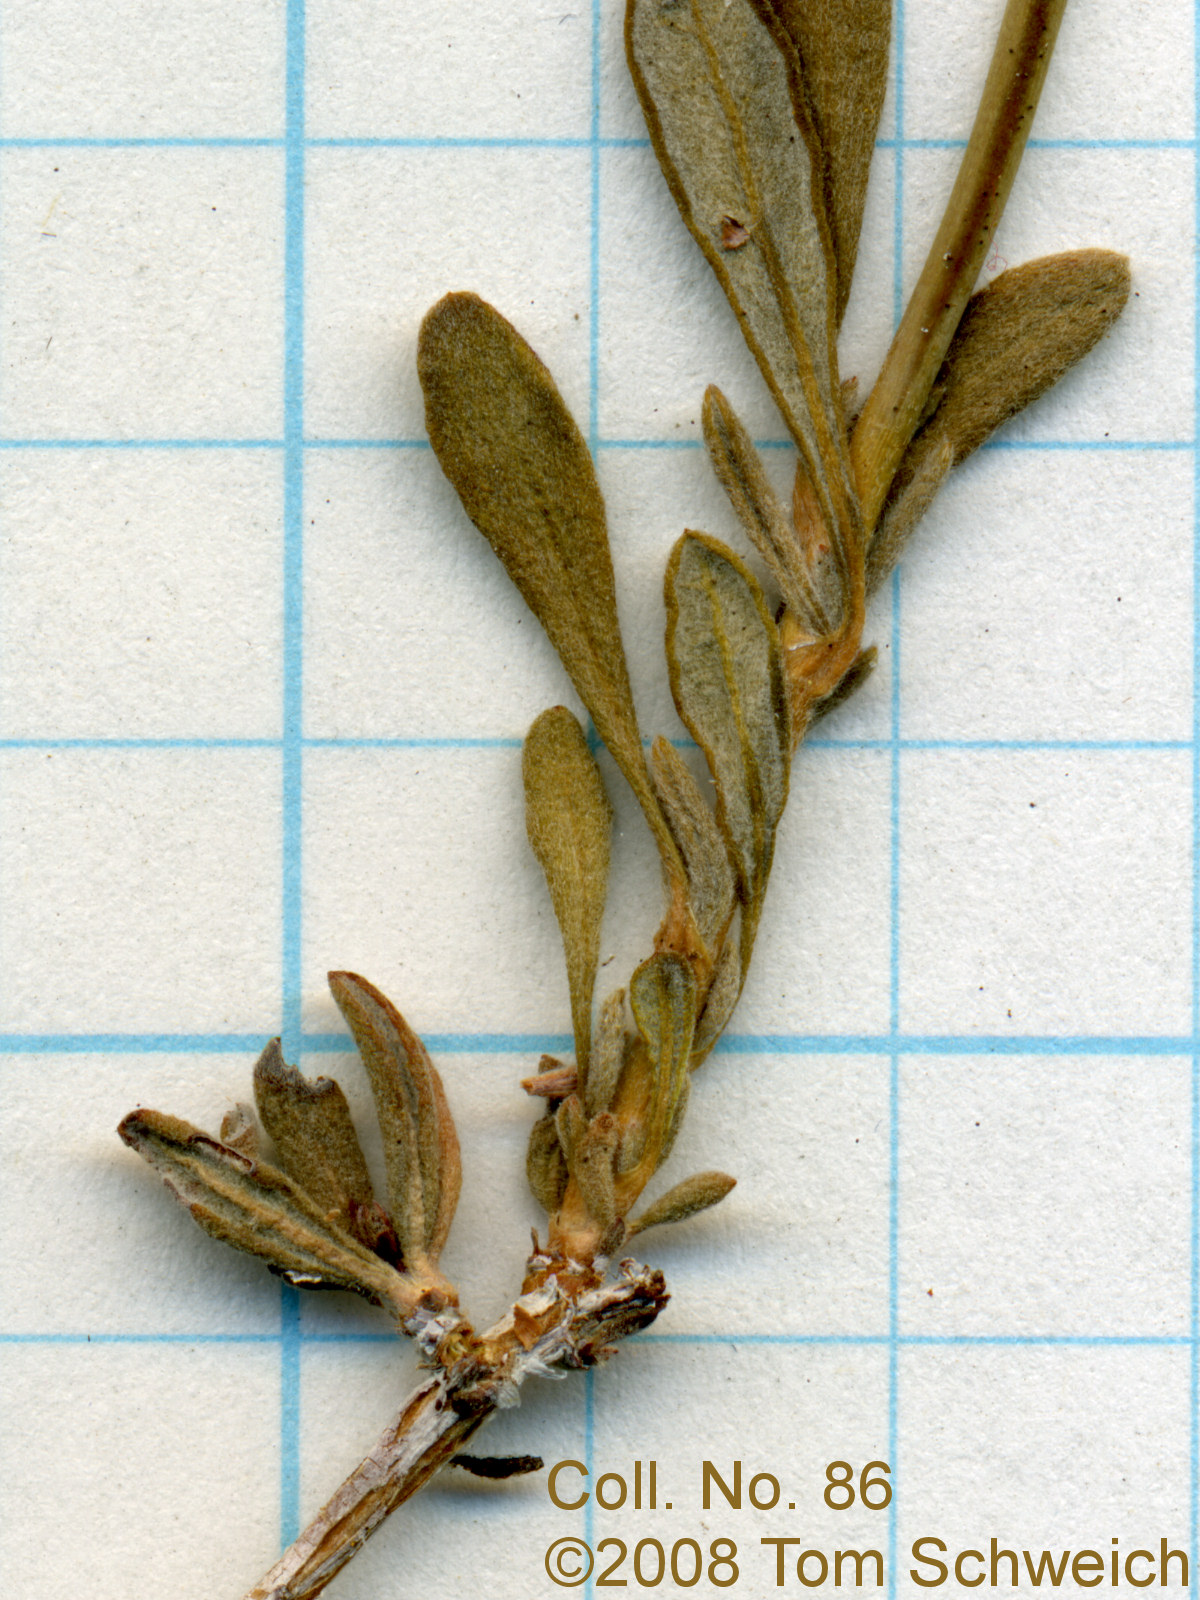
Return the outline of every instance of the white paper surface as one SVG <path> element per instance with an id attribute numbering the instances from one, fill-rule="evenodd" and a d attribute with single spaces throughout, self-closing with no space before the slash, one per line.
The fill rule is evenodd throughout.
<path id="1" fill-rule="evenodd" d="M 413 349 L 421 313 L 448 288 L 477 289 L 531 339 L 596 447 L 643 727 L 679 736 L 661 659 L 661 567 L 684 525 L 738 537 L 698 442 L 702 388 L 720 382 L 786 482 L 791 451 L 717 286 L 680 225 L 649 150 L 621 57 L 619 6 L 323 0 L 11 0 L 0 13 L 0 1023 L 5 1093 L 0 1135 L 0 1592 L 9 1600 L 235 1600 L 369 1447 L 413 1375 L 379 1315 L 340 1296 L 299 1298 L 197 1230 L 112 1131 L 140 1103 L 216 1128 L 272 1032 L 309 1073 L 335 1073 L 366 1120 L 366 1091 L 323 983 L 327 967 L 358 969 L 386 990 L 435 1049 L 464 1142 L 466 1185 L 445 1265 L 482 1324 L 516 1288 L 535 1211 L 521 1172 L 530 1109 L 516 1082 L 569 1028 L 557 933 L 522 827 L 518 741 L 538 710 L 572 696 L 547 642 L 464 517 L 425 444 Z M 1060 248 L 1106 244 L 1133 257 L 1135 298 L 1101 349 L 950 482 L 868 627 L 881 668 L 799 757 L 755 968 L 725 1049 L 706 1066 L 669 1177 L 720 1165 L 741 1180 L 719 1211 L 645 1244 L 675 1296 L 655 1330 L 591 1379 L 535 1388 L 485 1436 L 488 1447 L 625 1475 L 655 1460 L 660 1509 L 557 1510 L 541 1476 L 495 1485 L 445 1478 L 397 1516 L 328 1592 L 344 1599 L 554 1595 L 543 1555 L 562 1536 L 626 1541 L 625 1586 L 653 1574 L 653 1540 L 736 1541 L 740 1600 L 777 1593 L 774 1537 L 819 1551 L 879 1549 L 887 1593 L 915 1594 L 913 1540 L 981 1550 L 1120 1551 L 1197 1550 L 1197 739 L 1193 700 L 1195 144 L 1193 15 L 1183 0 L 1071 0 L 1031 147 L 987 272 Z M 998 0 L 905 0 L 842 363 L 870 382 L 951 180 L 1002 10 Z M 619 823 L 603 979 L 624 982 L 658 916 L 652 849 L 610 767 Z M 826 1464 L 888 1462 L 896 1496 L 883 1512 L 826 1508 Z M 702 1460 L 780 1480 L 774 1509 L 701 1507 Z"/>

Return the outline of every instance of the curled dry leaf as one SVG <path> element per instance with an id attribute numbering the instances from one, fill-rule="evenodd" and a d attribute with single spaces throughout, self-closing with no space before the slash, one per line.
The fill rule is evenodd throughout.
<path id="1" fill-rule="evenodd" d="M 606 745 L 637 796 L 669 867 L 673 862 L 673 845 L 654 800 L 645 765 L 618 621 L 604 506 L 587 447 L 546 367 L 508 321 L 473 293 L 453 293 L 440 300 L 422 321 L 417 362 L 431 446 L 469 516 L 490 544 L 549 637 Z"/>
<path id="2" fill-rule="evenodd" d="M 566 1192 L 569 1176 L 566 1159 L 558 1134 L 555 1112 L 551 1109 L 538 1119 L 531 1128 L 526 1157 L 526 1177 L 534 1198 L 551 1217 L 558 1211 Z"/>
<path id="3" fill-rule="evenodd" d="M 254 1092 L 263 1127 L 274 1144 L 279 1166 L 341 1227 L 389 1261 L 400 1266 L 400 1249 L 388 1216 L 378 1204 L 345 1096 L 337 1083 L 325 1076 L 310 1082 L 284 1060 L 279 1039 L 274 1039 L 265 1047 L 254 1070 Z"/>
<path id="4" fill-rule="evenodd" d="M 789 717 L 784 695 L 778 636 L 756 580 L 730 550 L 703 535 L 688 533 L 674 547 L 666 577 L 667 636 L 666 645 L 672 691 L 679 714 L 706 756 L 717 790 L 717 818 L 727 843 L 746 910 L 743 920 L 743 965 L 748 958 L 773 855 L 775 829 L 786 801 L 790 760 Z"/>
<path id="5" fill-rule="evenodd" d="M 720 1202 L 736 1185 L 736 1179 L 718 1171 L 706 1171 L 691 1176 L 673 1187 L 652 1204 L 638 1217 L 630 1220 L 627 1226 L 627 1237 L 632 1237 L 653 1227 L 684 1220 Z"/>
<path id="6" fill-rule="evenodd" d="M 411 1315 L 421 1298 L 422 1287 L 393 1269 L 327 1217 L 322 1206 L 282 1172 L 212 1138 L 185 1121 L 156 1111 L 131 1112 L 118 1127 L 119 1136 L 156 1170 L 201 1228 L 216 1238 L 263 1259 L 291 1283 L 307 1287 L 322 1286 L 352 1290 L 392 1310 L 401 1319 Z"/>
<path id="7" fill-rule="evenodd" d="M 378 989 L 354 973 L 334 972 L 328 975 L 331 992 L 350 1028 L 367 1072 L 383 1137 L 389 1207 L 408 1272 L 445 1286 L 433 1269 L 450 1229 L 462 1181 L 458 1140 L 441 1081 L 420 1039 Z"/>
<path id="8" fill-rule="evenodd" d="M 577 1063 L 585 1071 L 590 1051 L 592 998 L 599 953 L 600 929 L 607 889 L 612 813 L 598 769 L 578 721 L 565 707 L 556 707 L 543 713 L 531 727 L 524 744 L 523 765 L 527 831 L 531 846 L 545 876 L 561 932 L 569 985 Z"/>
<path id="9" fill-rule="evenodd" d="M 220 1142 L 253 1159 L 257 1159 L 259 1152 L 259 1132 L 252 1107 L 239 1101 L 233 1108 L 224 1114 L 220 1128 Z"/>
<path id="10" fill-rule="evenodd" d="M 812 475 L 826 523 L 847 549 L 857 540 L 858 517 L 847 464 L 835 350 L 835 265 L 823 200 L 823 160 L 806 107 L 796 52 L 776 19 L 762 20 L 750 0 L 627 0 L 626 54 L 655 152 L 679 211 L 731 303 L 748 344 Z M 736 251 L 723 247 L 723 223 L 737 218 L 750 236 Z"/>
<path id="11" fill-rule="evenodd" d="M 871 161 L 887 86 L 891 23 L 891 0 L 763 0 L 764 7 L 775 15 L 795 49 L 801 64 L 800 86 L 805 95 L 823 159 L 824 210 L 830 226 L 836 266 L 836 316 L 840 325 L 849 296 L 856 258 Z"/>

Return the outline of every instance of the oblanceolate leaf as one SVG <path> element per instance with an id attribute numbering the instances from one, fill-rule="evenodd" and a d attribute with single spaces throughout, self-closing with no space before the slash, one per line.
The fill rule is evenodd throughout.
<path id="1" fill-rule="evenodd" d="M 523 770 L 528 838 L 544 873 L 562 936 L 570 993 L 577 1062 L 580 1072 L 586 1072 L 590 1049 L 592 1000 L 608 876 L 612 811 L 581 725 L 566 707 L 555 707 L 543 713 L 531 727 L 524 744 Z"/>
<path id="2" fill-rule="evenodd" d="M 725 290 L 749 346 L 812 473 L 827 525 L 846 547 L 856 536 L 857 512 L 848 472 L 835 352 L 835 264 L 822 198 L 823 160 L 799 84 L 800 63 L 778 20 L 761 18 L 750 0 L 627 0 L 626 53 L 654 149 L 680 213 Z"/>
<path id="3" fill-rule="evenodd" d="M 725 836 L 747 912 L 743 922 L 744 960 L 748 955 L 772 861 L 775 829 L 786 801 L 789 769 L 789 728 L 777 633 L 756 580 L 731 552 L 706 536 L 689 532 L 675 545 L 666 574 L 667 653 L 672 691 L 679 714 L 706 755 L 717 790 L 717 819 Z"/>
<path id="4" fill-rule="evenodd" d="M 279 1165 L 331 1219 L 366 1246 L 394 1262 L 399 1249 L 388 1220 L 376 1201 L 369 1174 L 345 1096 L 337 1083 L 326 1077 L 309 1081 L 284 1060 L 278 1038 L 267 1044 L 255 1067 L 253 1079 L 255 1098 L 262 1124 L 275 1146 Z"/>
<path id="5" fill-rule="evenodd" d="M 674 1186 L 628 1224 L 627 1237 L 631 1237 L 652 1227 L 684 1220 L 720 1202 L 736 1186 L 736 1179 L 718 1171 L 706 1171 L 694 1175 Z"/>
<path id="6" fill-rule="evenodd" d="M 441 1081 L 420 1039 L 380 991 L 354 973 L 329 973 L 331 992 L 350 1028 L 366 1069 L 382 1133 L 390 1212 L 408 1270 L 419 1277 L 424 1264 L 436 1262 L 448 1234 L 461 1188 L 461 1165 L 458 1140 Z"/>
<path id="7" fill-rule="evenodd" d="M 825 211 L 830 224 L 837 269 L 837 321 L 841 322 L 850 291 L 858 245 L 869 171 L 887 85 L 891 22 L 891 0 L 763 0 L 785 29 L 801 61 L 803 86 L 824 158 Z"/>
<path id="8" fill-rule="evenodd" d="M 652 957 L 635 970 L 630 983 L 630 999 L 635 1021 L 646 1048 L 650 1073 L 650 1088 L 644 1119 L 646 1131 L 645 1150 L 656 1168 L 666 1156 L 673 1141 L 688 1090 L 697 1001 L 696 979 L 688 962 L 677 955 L 663 952 Z"/>
<path id="9" fill-rule="evenodd" d="M 786 603 L 815 637 L 829 633 L 837 619 L 827 616 L 811 579 L 806 549 L 794 523 L 773 489 L 750 437 L 725 396 L 713 385 L 705 393 L 702 411 L 704 437 L 715 473 L 727 492 L 744 531 L 770 569 Z"/>
<path id="10" fill-rule="evenodd" d="M 893 509 L 924 472 L 926 487 L 936 470 L 934 459 L 949 445 L 954 465 L 960 463 L 997 428 L 1042 395 L 1095 345 L 1122 312 L 1131 286 L 1128 258 L 1107 250 L 1085 249 L 1037 259 L 1002 273 L 969 300 L 932 389 L 937 400 L 906 451 L 889 491 L 888 510 Z"/>
<path id="11" fill-rule="evenodd" d="M 415 1308 L 422 1290 L 332 1222 L 317 1203 L 280 1170 L 221 1143 L 183 1120 L 146 1109 L 129 1114 L 118 1127 L 119 1136 L 160 1174 L 169 1188 L 206 1232 L 240 1249 L 261 1257 L 293 1285 L 351 1289 L 407 1317 Z"/>
<path id="12" fill-rule="evenodd" d="M 624 1005 L 626 992 L 619 987 L 607 997 L 602 1005 L 588 1061 L 584 1085 L 584 1106 L 589 1118 L 609 1109 L 615 1096 L 624 1062 L 625 1046 Z"/>
<path id="13" fill-rule="evenodd" d="M 655 740 L 651 754 L 651 770 L 656 792 L 685 865 L 691 909 L 699 933 L 710 953 L 715 952 L 732 916 L 736 901 L 735 881 L 727 846 L 708 804 L 684 761 L 665 738 Z"/>
<path id="14" fill-rule="evenodd" d="M 659 844 L 669 858 L 672 847 L 649 785 L 620 633 L 604 507 L 587 447 L 546 367 L 508 321 L 475 294 L 453 292 L 437 303 L 423 319 L 418 346 L 418 370 L 425 397 L 427 426 L 432 447 L 471 520 L 489 542 L 551 640 L 604 741 L 638 798 Z"/>

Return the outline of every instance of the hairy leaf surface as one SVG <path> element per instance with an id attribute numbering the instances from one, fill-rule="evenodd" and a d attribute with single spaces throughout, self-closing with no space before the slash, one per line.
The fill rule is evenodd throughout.
<path id="1" fill-rule="evenodd" d="M 436 1262 L 448 1234 L 461 1188 L 461 1163 L 457 1136 L 439 1076 L 419 1038 L 381 992 L 355 973 L 335 972 L 328 975 L 331 991 L 351 1030 L 367 1072 L 383 1136 L 390 1211 L 407 1265 L 416 1273 L 422 1260 Z"/>
<path id="2" fill-rule="evenodd" d="M 703 535 L 688 533 L 676 544 L 666 573 L 667 652 L 672 690 L 680 716 L 706 755 L 717 790 L 717 819 L 728 843 L 740 894 L 749 909 L 746 919 L 750 939 L 770 871 L 776 826 L 786 801 L 789 765 L 789 731 L 777 633 L 756 580 L 730 551 Z"/>
<path id="3" fill-rule="evenodd" d="M 119 1136 L 160 1174 L 173 1194 L 207 1233 L 240 1249 L 259 1256 L 290 1281 L 301 1286 L 327 1286 L 353 1290 L 406 1315 L 414 1308 L 419 1292 L 414 1285 L 327 1218 L 321 1207 L 283 1172 L 221 1143 L 183 1120 L 146 1109 L 129 1114 L 119 1126 Z"/>
<path id="4" fill-rule="evenodd" d="M 672 848 L 649 785 L 619 628 L 604 506 L 587 447 L 546 367 L 509 322 L 476 295 L 454 292 L 437 303 L 423 320 L 418 347 L 418 370 L 425 397 L 427 426 L 432 447 L 471 520 L 491 545 L 552 642 L 600 734 L 639 799 L 661 848 Z"/>
<path id="5" fill-rule="evenodd" d="M 612 811 L 581 725 L 565 707 L 556 707 L 543 713 L 532 726 L 524 743 L 523 764 L 527 832 L 531 846 L 544 872 L 562 936 L 570 991 L 577 1063 L 581 1073 L 586 1071 L 590 1049 L 592 999 L 608 878 Z"/>

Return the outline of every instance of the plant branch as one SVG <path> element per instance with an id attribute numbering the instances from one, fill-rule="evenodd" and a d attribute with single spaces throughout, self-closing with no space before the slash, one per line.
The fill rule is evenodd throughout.
<path id="1" fill-rule="evenodd" d="M 1021 160 L 1067 0 L 1008 0 L 979 109 L 945 214 L 879 376 L 854 430 L 851 452 L 868 532 L 874 528 L 899 462 L 920 421 L 930 390 L 972 291 L 998 225 Z"/>
<path id="2" fill-rule="evenodd" d="M 556 1377 L 597 1364 L 616 1341 L 651 1324 L 668 1299 L 661 1272 L 623 1261 L 621 1278 L 610 1283 L 572 1263 L 538 1254 L 528 1262 L 524 1292 L 507 1315 L 483 1336 L 475 1336 L 461 1320 L 433 1320 L 419 1339 L 441 1368 L 417 1387 L 370 1452 L 288 1550 L 243 1600 L 310 1600 L 324 1588 L 395 1509 L 420 1489 L 495 1412 L 518 1403 L 520 1385 L 530 1376 Z"/>

